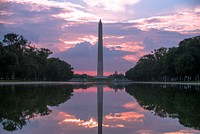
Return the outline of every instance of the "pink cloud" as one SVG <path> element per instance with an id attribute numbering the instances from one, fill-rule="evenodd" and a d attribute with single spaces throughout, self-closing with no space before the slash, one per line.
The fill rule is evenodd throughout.
<path id="1" fill-rule="evenodd" d="M 130 54 L 123 56 L 124 59 L 128 61 L 130 61 L 136 63 L 138 60 L 139 59 L 144 55 L 148 53 L 149 52 L 142 51 L 137 52 L 139 53 L 134 54 Z"/>
<path id="2" fill-rule="evenodd" d="M 121 11 L 125 11 L 126 6 L 129 5 L 133 5 L 141 1 L 139 0 L 131 0 L 133 1 L 127 0 L 122 0 L 124 1 L 120 0 L 116 1 L 117 0 L 108 0 L 104 1 L 94 0 L 84 0 L 84 2 L 86 2 L 89 7 L 92 7 L 97 8 L 97 7 L 101 9 L 115 12 Z"/>
<path id="3" fill-rule="evenodd" d="M 81 70 L 74 70 L 74 73 L 77 74 L 87 74 L 92 76 L 96 76 L 97 75 L 97 71 L 95 69 L 95 71 Z M 104 76 L 108 76 L 114 73 L 115 72 L 104 71 Z"/>
<path id="4" fill-rule="evenodd" d="M 185 133 L 189 134 L 198 133 L 200 132 L 197 130 L 178 130 L 180 131 L 168 132 L 164 133 L 167 134 L 187 134 Z"/>
<path id="5" fill-rule="evenodd" d="M 110 112 L 110 114 L 105 116 L 105 119 L 108 120 L 114 120 L 112 121 L 116 120 L 116 121 L 120 120 L 127 121 L 142 122 L 142 118 L 144 118 L 144 114 L 139 113 L 135 112 L 124 112 L 120 113 L 116 113 L 112 114 Z"/>
<path id="6" fill-rule="evenodd" d="M 65 112 L 59 111 L 55 118 L 57 118 L 59 120 L 58 124 L 63 127 L 67 126 L 71 128 L 75 128 L 82 127 L 91 129 L 92 128 L 96 128 L 98 125 L 98 123 L 95 118 L 91 117 L 87 119 L 89 120 L 84 120 L 80 119 L 74 115 Z M 112 128 L 124 128 L 125 126 L 122 122 L 118 122 L 121 121 L 119 120 L 127 122 L 135 120 L 133 121 L 136 122 L 140 122 L 143 120 L 139 119 L 144 117 L 144 115 L 138 113 L 132 112 L 125 112 L 123 113 L 115 113 L 114 116 L 108 115 L 107 115 L 104 117 L 105 123 L 102 124 L 103 127 Z M 113 121 L 111 123 L 111 119 L 112 120 L 117 120 L 113 122 Z"/>
<path id="7" fill-rule="evenodd" d="M 40 10 L 39 11 L 41 11 L 41 7 L 45 10 L 50 8 L 51 7 L 57 7 L 65 9 L 70 9 L 79 8 L 83 8 L 82 6 L 77 4 L 73 4 L 69 2 L 60 2 L 45 0 L 33 0 L 35 1 L 31 0 L 6 0 L 3 2 L 12 2 L 31 5 L 38 6 L 40 6 Z M 39 9 L 38 7 L 36 11 L 38 11 L 38 9 Z"/>
<path id="8" fill-rule="evenodd" d="M 8 11 L 2 10 L 1 12 L 0 10 L 0 15 L 5 16 L 3 15 L 9 16 L 13 14 L 15 13 L 13 13 Z"/>
<path id="9" fill-rule="evenodd" d="M 71 21 L 85 21 L 83 22 L 91 21 L 89 22 L 93 21 L 96 21 L 100 18 L 95 15 L 90 13 L 83 12 L 85 11 L 75 10 L 77 11 L 73 11 L 69 13 L 70 12 L 61 13 L 54 15 L 52 15 L 52 17 L 66 19 L 64 20 Z"/>
<path id="10" fill-rule="evenodd" d="M 0 24 L 5 24 L 9 25 L 16 24 L 14 22 L 6 20 L 0 20 Z"/>
<path id="11" fill-rule="evenodd" d="M 123 58 L 128 61 L 135 62 L 137 62 L 140 57 L 136 55 L 125 55 Z"/>
<path id="12" fill-rule="evenodd" d="M 196 7 L 195 9 L 186 9 L 182 11 L 179 11 L 171 15 L 166 15 L 156 16 L 145 18 L 138 19 L 128 21 L 131 23 L 136 23 L 137 25 L 133 24 L 135 25 L 132 27 L 136 27 L 142 30 L 147 31 L 152 29 L 156 29 L 160 30 L 169 31 L 179 32 L 183 34 L 192 34 L 199 33 L 199 31 L 196 32 L 196 30 L 200 30 L 200 19 L 199 15 L 200 11 L 199 10 L 200 7 Z"/>
<path id="13" fill-rule="evenodd" d="M 80 92 L 78 93 L 82 92 L 93 93 L 97 93 L 97 88 L 95 87 L 90 87 L 86 89 L 78 89 L 74 90 L 75 93 Z M 113 92 L 113 89 L 111 89 L 107 87 L 103 87 L 103 92 Z"/>
<path id="14" fill-rule="evenodd" d="M 136 102 L 131 102 L 133 101 L 129 102 L 128 102 L 122 105 L 123 108 L 130 109 L 137 109 L 137 111 L 144 112 L 145 110 L 139 106 L 140 105 Z"/>

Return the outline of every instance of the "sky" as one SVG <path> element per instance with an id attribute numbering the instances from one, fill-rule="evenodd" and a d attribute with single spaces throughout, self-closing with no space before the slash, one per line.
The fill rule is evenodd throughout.
<path id="1" fill-rule="evenodd" d="M 22 35 L 35 46 L 41 48 L 41 47 L 50 49 L 53 53 L 52 57 L 58 57 L 72 65 L 75 72 L 80 74 L 85 73 L 96 76 L 97 66 L 97 57 L 98 23 L 101 18 L 103 25 L 104 64 L 104 75 L 108 75 L 113 73 L 116 71 L 119 73 L 124 73 L 135 65 L 140 57 L 151 52 L 152 51 L 161 47 L 177 47 L 179 42 L 184 39 L 200 35 L 200 0 L 116 0 L 0 0 L 0 40 L 6 34 L 13 32 L 17 34 Z"/>

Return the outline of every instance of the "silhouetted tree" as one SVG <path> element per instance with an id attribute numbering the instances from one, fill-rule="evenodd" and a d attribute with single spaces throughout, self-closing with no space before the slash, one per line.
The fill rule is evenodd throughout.
<path id="1" fill-rule="evenodd" d="M 161 81 L 181 81 L 190 80 L 194 81 L 195 80 L 199 80 L 200 74 L 200 36 L 195 36 L 197 37 L 189 38 L 184 40 L 179 43 L 179 47 L 175 48 L 175 47 L 167 49 L 168 48 L 162 48 L 154 50 L 151 54 L 143 55 L 145 56 L 141 57 L 134 67 L 130 69 L 126 72 L 126 77 L 132 80 L 139 81 L 156 81 L 154 80 Z"/>
<path id="2" fill-rule="evenodd" d="M 52 55 L 52 53 L 49 49 L 43 48 L 38 49 L 30 45 L 26 39 L 22 36 L 12 33 L 5 35 L 3 40 L 1 41 L 0 42 L 0 79 L 4 79 L 5 80 L 9 79 L 26 80 L 68 80 L 72 78 L 73 74 L 72 70 L 74 69 L 68 63 L 57 58 L 48 58 L 51 53 Z"/>
<path id="3" fill-rule="evenodd" d="M 72 68 L 71 65 L 70 65 L 64 61 L 61 60 L 57 58 L 49 58 L 47 61 L 47 79 L 50 80 L 68 80 L 72 78 L 73 76 Z"/>

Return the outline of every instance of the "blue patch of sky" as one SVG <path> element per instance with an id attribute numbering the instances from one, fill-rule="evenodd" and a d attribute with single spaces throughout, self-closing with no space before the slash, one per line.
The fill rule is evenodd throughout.
<path id="1" fill-rule="evenodd" d="M 87 4 L 82 0 L 53 0 L 51 1 L 62 2 L 69 2 L 74 4 L 78 4 L 84 6 Z"/>
<path id="2" fill-rule="evenodd" d="M 142 0 L 142 1 L 135 5 L 128 7 L 129 8 L 135 11 L 136 15 L 135 14 L 135 19 L 137 19 L 145 17 L 149 17 L 157 15 L 163 15 L 173 13 L 173 12 L 181 7 L 186 7 L 190 8 L 194 7 L 198 5 L 200 5 L 200 1 L 198 0 L 167 0 L 163 1 L 159 0 Z"/>

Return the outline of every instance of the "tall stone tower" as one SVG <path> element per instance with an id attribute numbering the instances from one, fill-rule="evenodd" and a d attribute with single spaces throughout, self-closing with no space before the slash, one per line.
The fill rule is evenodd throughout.
<path id="1" fill-rule="evenodd" d="M 98 63 L 97 68 L 97 77 L 99 78 L 103 78 L 103 32 L 101 18 L 98 25 L 98 59 L 97 63 L 98 61 L 97 65 Z"/>

